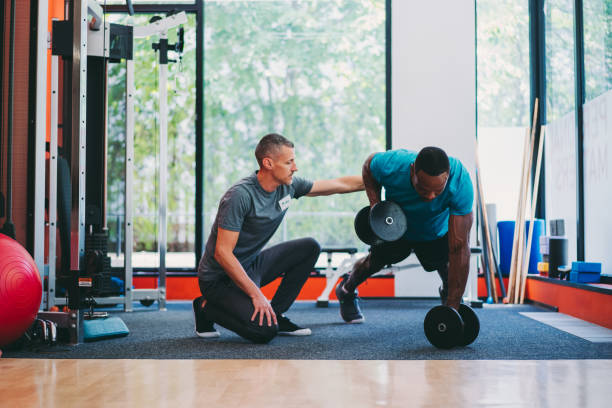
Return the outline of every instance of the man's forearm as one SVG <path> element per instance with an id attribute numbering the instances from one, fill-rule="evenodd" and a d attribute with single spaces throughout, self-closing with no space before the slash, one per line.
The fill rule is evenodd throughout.
<path id="1" fill-rule="evenodd" d="M 469 247 L 465 246 L 455 251 L 449 253 L 448 288 L 447 305 L 452 307 L 458 309 L 460 303 L 465 289 L 469 273 L 469 262 L 470 252 Z"/>
<path id="2" fill-rule="evenodd" d="M 345 176 L 337 179 L 339 185 L 338 192 L 341 193 L 349 193 L 364 190 L 364 185 L 363 180 L 361 176 Z"/>
<path id="3" fill-rule="evenodd" d="M 381 185 L 376 181 L 371 173 L 370 168 L 370 163 L 375 154 L 373 154 L 368 157 L 364 163 L 362 170 L 362 176 L 365 189 L 367 196 L 371 206 L 381 201 Z"/>
<path id="4" fill-rule="evenodd" d="M 448 292 L 447 301 L 447 305 L 452 307 L 458 309 L 466 285 L 469 272 L 469 260 L 470 256 L 469 239 L 469 234 L 473 221 L 473 215 L 471 212 L 464 215 L 450 215 L 448 232 L 449 248 Z"/>
<path id="5" fill-rule="evenodd" d="M 245 293 L 252 298 L 256 296 L 260 290 L 250 278 L 234 254 L 230 252 L 229 253 L 217 251 L 214 257 L 215 259 L 220 265 L 236 285 Z"/>
<path id="6" fill-rule="evenodd" d="M 327 180 L 315 180 L 311 189 L 307 196 L 311 197 L 331 195 L 334 194 L 340 194 L 349 193 L 362 190 L 364 189 L 363 181 L 361 175 L 354 175 L 350 176 L 346 176 Z"/>

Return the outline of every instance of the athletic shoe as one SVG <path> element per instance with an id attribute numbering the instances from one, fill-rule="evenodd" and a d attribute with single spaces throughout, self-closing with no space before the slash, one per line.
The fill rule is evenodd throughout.
<path id="1" fill-rule="evenodd" d="M 340 313 L 345 322 L 350 323 L 363 323 L 365 320 L 361 312 L 359 304 L 359 298 L 357 295 L 357 291 L 347 293 L 343 289 L 344 284 L 348 278 L 347 274 L 336 287 L 335 292 L 340 304 Z"/>
<path id="2" fill-rule="evenodd" d="M 212 321 L 206 319 L 203 315 L 201 305 L 204 298 L 201 296 L 193 300 L 193 307 L 195 323 L 195 329 L 196 335 L 202 338 L 215 338 L 220 336 L 220 333 L 215 329 Z"/>
<path id="3" fill-rule="evenodd" d="M 308 328 L 303 328 L 297 325 L 285 316 L 281 315 L 282 316 L 277 316 L 277 320 L 279 329 L 278 332 L 279 335 L 294 336 L 306 336 L 311 335 L 311 330 Z"/>

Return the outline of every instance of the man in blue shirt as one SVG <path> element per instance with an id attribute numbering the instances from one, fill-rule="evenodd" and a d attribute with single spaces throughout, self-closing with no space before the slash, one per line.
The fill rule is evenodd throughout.
<path id="1" fill-rule="evenodd" d="M 414 251 L 424 269 L 428 271 L 437 270 L 442 280 L 440 295 L 443 303 L 458 310 L 466 284 L 469 271 L 469 233 L 472 225 L 473 187 L 468 172 L 458 159 L 448 157 L 442 149 L 435 147 L 425 147 L 419 153 L 402 149 L 372 154 L 365 161 L 362 171 L 366 193 L 371 206 L 381 201 L 381 189 L 385 188 L 386 199 L 399 204 L 407 218 L 408 229 L 404 236 L 396 241 L 383 243 L 372 247 L 368 256 L 357 261 L 352 270 L 336 287 L 336 294 L 340 302 L 342 318 L 349 323 L 362 323 L 364 319 L 359 306 L 356 289 L 358 285 L 387 265 L 398 263 Z"/>

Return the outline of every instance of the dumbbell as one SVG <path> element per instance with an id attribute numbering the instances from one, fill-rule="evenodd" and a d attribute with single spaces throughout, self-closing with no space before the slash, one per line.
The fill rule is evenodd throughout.
<path id="1" fill-rule="evenodd" d="M 407 227 L 407 222 L 405 214 L 399 205 L 391 201 L 383 201 L 376 204 L 370 209 L 370 206 L 363 207 L 357 214 L 354 221 L 354 225 L 356 233 L 360 240 L 369 245 L 373 246 L 385 242 L 395 241 L 401 238 L 405 234 Z"/>
<path id="2" fill-rule="evenodd" d="M 467 305 L 461 304 L 458 311 L 451 307 L 442 305 L 432 308 L 427 314 L 424 321 L 424 328 L 425 334 L 430 343 L 438 348 L 449 349 L 458 346 L 466 346 L 472 343 L 478 337 L 480 326 L 479 320 L 475 312 Z"/>

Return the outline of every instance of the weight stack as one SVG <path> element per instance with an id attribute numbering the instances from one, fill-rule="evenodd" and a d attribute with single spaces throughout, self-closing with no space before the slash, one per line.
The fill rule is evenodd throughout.
<path id="1" fill-rule="evenodd" d="M 86 260 L 89 257 L 95 257 L 94 265 L 90 265 L 90 270 L 85 271 L 93 278 L 93 296 L 107 296 L 113 294 L 113 288 L 111 278 L 111 264 L 110 257 L 107 256 L 108 246 L 108 231 L 102 232 L 96 232 L 86 235 L 85 244 Z"/>

